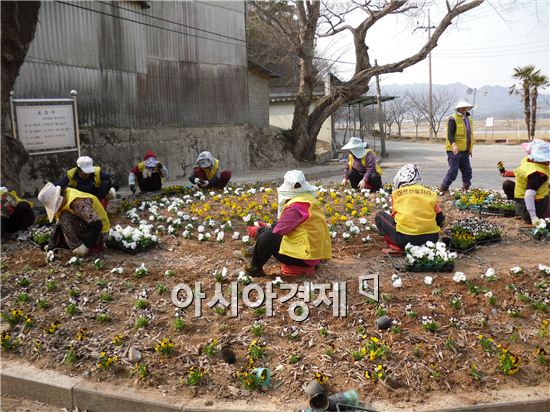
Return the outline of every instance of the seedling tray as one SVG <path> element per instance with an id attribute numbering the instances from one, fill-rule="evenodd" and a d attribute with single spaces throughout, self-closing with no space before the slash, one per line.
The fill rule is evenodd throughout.
<path id="1" fill-rule="evenodd" d="M 508 210 L 496 208 L 490 208 L 486 206 L 483 206 L 478 209 L 473 209 L 478 212 L 482 215 L 498 216 L 507 217 L 512 217 L 516 216 L 516 211 L 514 210 Z"/>
<path id="2" fill-rule="evenodd" d="M 475 242 L 470 246 L 466 248 L 460 248 L 452 246 L 451 241 L 450 232 L 446 231 L 446 236 L 442 238 L 442 242 L 452 251 L 464 254 L 468 254 L 474 252 L 476 249 L 476 244 Z"/>
<path id="3" fill-rule="evenodd" d="M 476 245 L 485 245 L 494 243 L 498 243 L 502 241 L 502 237 L 500 236 L 497 237 L 480 240 L 476 240 Z"/>
<path id="4" fill-rule="evenodd" d="M 397 256 L 389 254 L 385 254 L 390 260 L 394 269 L 404 272 L 453 272 L 455 267 L 454 263 L 443 266 L 426 266 L 422 265 L 416 266 L 411 266 L 407 265 L 404 256 Z"/>
<path id="5" fill-rule="evenodd" d="M 126 253 L 134 255 L 148 250 L 156 246 L 157 245 L 152 245 L 148 247 L 144 248 L 145 247 L 136 247 L 136 249 L 132 249 L 124 247 L 123 245 L 117 242 L 110 239 L 108 239 L 105 243 L 110 247 L 120 250 Z"/>

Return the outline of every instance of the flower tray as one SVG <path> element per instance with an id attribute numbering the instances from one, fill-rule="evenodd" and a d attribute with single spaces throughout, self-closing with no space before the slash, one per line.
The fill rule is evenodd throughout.
<path id="1" fill-rule="evenodd" d="M 433 266 L 419 265 L 415 265 L 411 266 L 406 263 L 405 257 L 401 256 L 397 256 L 389 254 L 385 254 L 390 260 L 394 269 L 404 272 L 453 272 L 455 267 L 454 263 L 443 266 L 439 266 L 431 265 Z"/>
<path id="2" fill-rule="evenodd" d="M 533 228 L 523 227 L 519 230 L 523 233 L 531 237 L 535 240 L 543 241 L 546 240 L 550 240 L 550 232 L 545 235 L 543 234 L 537 234 L 533 233 Z"/>
<path id="3" fill-rule="evenodd" d="M 442 242 L 446 244 L 446 245 L 451 251 L 458 252 L 464 254 L 468 254 L 476 250 L 476 244 L 475 242 L 470 246 L 466 248 L 462 248 L 453 246 L 451 242 L 450 232 L 446 234 L 448 235 L 442 238 Z"/>
<path id="4" fill-rule="evenodd" d="M 516 211 L 514 210 L 509 210 L 498 208 L 483 206 L 478 209 L 474 209 L 477 211 L 482 215 L 498 216 L 507 217 L 512 217 L 516 216 Z"/>
<path id="5" fill-rule="evenodd" d="M 502 241 L 502 237 L 500 236 L 496 236 L 498 237 L 489 238 L 481 240 L 476 240 L 476 245 L 485 245 L 493 243 L 498 243 Z"/>
<path id="6" fill-rule="evenodd" d="M 126 253 L 134 255 L 148 250 L 154 247 L 156 245 L 152 245 L 148 247 L 136 247 L 136 249 L 127 248 L 125 247 L 121 244 L 111 239 L 109 239 L 104 243 L 110 247 L 120 250 Z"/>

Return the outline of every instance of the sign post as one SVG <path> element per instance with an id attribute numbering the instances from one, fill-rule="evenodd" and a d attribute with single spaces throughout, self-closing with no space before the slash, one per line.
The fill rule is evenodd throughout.
<path id="1" fill-rule="evenodd" d="M 48 99 L 15 99 L 10 95 L 10 100 L 12 120 L 12 129 L 14 137 L 19 139 L 30 155 L 37 155 L 76 151 L 80 157 L 80 146 L 76 95 L 77 91 L 71 91 L 72 98 Z"/>

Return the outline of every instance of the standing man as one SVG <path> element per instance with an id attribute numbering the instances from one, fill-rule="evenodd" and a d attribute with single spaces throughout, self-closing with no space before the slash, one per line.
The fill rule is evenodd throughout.
<path id="1" fill-rule="evenodd" d="M 470 163 L 474 141 L 473 122 L 469 110 L 474 107 L 466 101 L 459 101 L 455 107 L 456 111 L 448 120 L 446 147 L 449 168 L 445 177 L 440 187 L 440 191 L 444 193 L 448 191 L 449 188 L 456 178 L 460 169 L 462 177 L 462 190 L 468 190 L 471 184 L 472 170 Z"/>

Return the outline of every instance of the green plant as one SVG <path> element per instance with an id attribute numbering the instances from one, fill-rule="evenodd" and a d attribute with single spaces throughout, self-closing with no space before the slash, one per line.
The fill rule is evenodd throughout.
<path id="1" fill-rule="evenodd" d="M 30 285 L 30 281 L 28 277 L 24 276 L 19 279 L 19 285 L 24 288 L 28 287 Z"/>
<path id="2" fill-rule="evenodd" d="M 76 362 L 77 358 L 77 354 L 75 350 L 74 345 L 70 344 L 68 347 L 65 354 L 65 360 L 64 360 L 68 365 L 72 365 Z"/>
<path id="3" fill-rule="evenodd" d="M 289 359 L 289 364 L 293 365 L 294 364 L 298 363 L 300 361 L 301 357 L 297 355 L 293 354 L 292 354 Z"/>
<path id="4" fill-rule="evenodd" d="M 415 357 L 420 358 L 422 356 L 422 352 L 419 345 L 417 345 L 413 350 L 413 354 Z"/>
<path id="5" fill-rule="evenodd" d="M 142 380 L 146 379 L 149 375 L 149 369 L 148 365 L 142 362 L 139 362 L 133 367 L 131 372 L 132 376 L 137 376 Z"/>
<path id="6" fill-rule="evenodd" d="M 36 308 L 39 309 L 48 309 L 49 307 L 49 303 L 47 299 L 39 299 L 36 304 Z"/>
<path id="7" fill-rule="evenodd" d="M 23 318 L 23 311 L 19 309 L 14 309 L 7 313 L 2 313 L 2 318 L 12 327 L 19 323 Z"/>
<path id="8" fill-rule="evenodd" d="M 263 325 L 259 323 L 254 323 L 251 327 L 250 329 L 253 336 L 259 337 L 262 335 L 263 331 Z"/>
<path id="9" fill-rule="evenodd" d="M 351 350 L 350 353 L 351 356 L 354 361 L 360 361 L 364 358 L 366 354 L 366 351 L 363 346 L 360 350 Z"/>
<path id="10" fill-rule="evenodd" d="M 365 327 L 362 325 L 360 325 L 356 327 L 356 333 L 358 336 L 362 336 L 365 335 L 366 331 Z"/>
<path id="11" fill-rule="evenodd" d="M 495 351 L 496 347 L 493 338 L 488 338 L 483 335 L 479 335 L 478 338 L 479 342 L 481 345 L 484 351 L 485 352 L 489 353 L 493 353 Z"/>
<path id="12" fill-rule="evenodd" d="M 94 265 L 95 269 L 100 270 L 104 268 L 104 262 L 100 259 L 95 259 L 93 263 L 94 263 Z"/>
<path id="13" fill-rule="evenodd" d="M 256 390 L 262 387 L 265 377 L 258 377 L 256 374 L 249 370 L 245 370 L 237 373 L 237 377 L 242 386 L 246 390 Z"/>
<path id="14" fill-rule="evenodd" d="M 417 317 L 417 313 L 415 311 L 411 310 L 410 310 L 406 312 L 407 317 L 411 318 L 415 318 Z"/>
<path id="15" fill-rule="evenodd" d="M 400 332 L 402 331 L 400 326 L 398 325 L 393 325 L 390 330 L 392 330 L 390 331 L 394 334 L 402 333 Z"/>
<path id="16" fill-rule="evenodd" d="M 73 289 L 71 288 L 68 293 L 71 298 L 75 298 L 79 296 L 79 294 L 78 290 Z"/>
<path id="17" fill-rule="evenodd" d="M 173 351 L 174 351 L 175 345 L 171 339 L 167 338 L 163 338 L 160 342 L 155 345 L 155 352 L 162 354 L 164 356 L 168 356 L 172 355 Z"/>
<path id="18" fill-rule="evenodd" d="M 48 292 L 53 292 L 57 290 L 57 286 L 55 282 L 55 281 L 51 280 L 53 281 L 47 281 L 46 284 L 46 288 Z"/>
<path id="19" fill-rule="evenodd" d="M 438 330 L 439 330 L 439 324 L 429 316 L 424 316 L 422 320 L 422 326 L 425 331 L 434 332 Z"/>
<path id="20" fill-rule="evenodd" d="M 529 293 L 522 292 L 518 292 L 516 296 L 517 300 L 524 303 L 528 303 L 530 302 L 530 298 L 528 294 Z"/>
<path id="21" fill-rule="evenodd" d="M 435 296 L 441 296 L 443 292 L 443 289 L 438 287 L 439 288 L 435 288 L 432 292 L 432 295 Z"/>
<path id="22" fill-rule="evenodd" d="M 216 305 L 214 308 L 215 313 L 220 316 L 224 316 L 226 313 L 226 309 L 222 306 Z"/>
<path id="23" fill-rule="evenodd" d="M 192 366 L 189 370 L 188 376 L 187 376 L 186 380 L 186 384 L 189 386 L 196 386 L 200 384 L 205 377 L 206 375 L 206 371 L 202 368 L 196 366 Z"/>
<path id="24" fill-rule="evenodd" d="M 381 306 L 378 306 L 375 312 L 375 316 L 379 317 L 387 314 L 387 312 L 385 308 Z"/>
<path id="25" fill-rule="evenodd" d="M 324 354 L 327 356 L 332 358 L 334 356 L 335 350 L 333 347 L 329 347 L 325 349 Z"/>
<path id="26" fill-rule="evenodd" d="M 260 317 L 266 314 L 266 308 L 263 306 L 259 306 L 261 307 L 255 308 L 253 312 L 255 317 Z"/>
<path id="27" fill-rule="evenodd" d="M 149 324 L 149 320 L 148 318 L 144 316 L 141 316 L 137 318 L 135 322 L 135 327 L 136 329 L 140 329 L 148 326 Z"/>
<path id="28" fill-rule="evenodd" d="M 116 365 L 118 361 L 118 356 L 114 355 L 113 356 L 109 355 L 104 351 L 100 353 L 100 356 L 98 361 L 97 366 L 99 369 L 106 370 L 116 366 Z"/>
<path id="29" fill-rule="evenodd" d="M 184 329 L 185 325 L 185 324 L 184 320 L 178 317 L 177 316 L 174 320 L 174 329 L 177 331 L 181 331 Z"/>
<path id="30" fill-rule="evenodd" d="M 547 320 L 543 320 L 540 327 L 538 334 L 538 336 L 544 338 L 548 336 L 548 331 L 549 321 Z"/>
<path id="31" fill-rule="evenodd" d="M 96 281 L 96 285 L 101 288 L 104 288 L 108 286 L 108 282 L 107 281 L 103 279 L 100 279 Z"/>
<path id="32" fill-rule="evenodd" d="M 158 282 L 155 287 L 156 292 L 160 295 L 164 295 L 169 292 L 169 290 L 167 286 L 163 283 L 162 282 Z"/>
<path id="33" fill-rule="evenodd" d="M 532 300 L 531 303 L 531 307 L 537 311 L 546 312 L 548 311 L 548 304 L 541 300 Z"/>
<path id="34" fill-rule="evenodd" d="M 113 297 L 111 293 L 109 292 L 103 292 L 99 295 L 99 299 L 104 302 L 109 302 L 113 300 Z"/>
<path id="35" fill-rule="evenodd" d="M 448 349 L 454 352 L 457 352 L 457 347 L 456 342 L 452 337 L 448 337 L 445 343 L 445 344 L 447 348 Z"/>
<path id="36" fill-rule="evenodd" d="M 385 293 L 382 294 L 382 298 L 385 302 L 389 302 L 393 300 L 394 298 L 391 294 Z"/>
<path id="37" fill-rule="evenodd" d="M 101 323 L 105 323 L 111 320 L 111 315 L 110 317 L 109 313 L 104 312 L 100 312 L 96 314 L 96 320 L 100 322 Z"/>
<path id="38" fill-rule="evenodd" d="M 145 309 L 149 306 L 149 302 L 145 299 L 137 299 L 135 303 L 135 308 L 138 309 L 142 310 Z"/>
<path id="39" fill-rule="evenodd" d="M 469 373 L 472 378 L 477 381 L 480 381 L 483 377 L 482 373 L 477 369 L 477 365 L 475 364 L 471 364 Z"/>
<path id="40" fill-rule="evenodd" d="M 456 310 L 460 309 L 462 305 L 462 302 L 460 297 L 458 296 L 454 296 L 450 298 L 449 303 L 452 308 Z"/>
<path id="41" fill-rule="evenodd" d="M 498 345 L 497 348 L 499 349 L 498 360 L 498 365 L 497 369 L 507 375 L 513 375 L 519 371 L 519 365 L 521 362 L 521 358 L 509 351 L 510 350 L 501 345 Z"/>
<path id="42" fill-rule="evenodd" d="M 1 346 L 4 351 L 10 351 L 15 349 L 19 346 L 20 342 L 9 334 L 5 333 L 6 334 L 2 334 L 1 341 Z"/>
<path id="43" fill-rule="evenodd" d="M 264 349 L 263 345 L 262 345 L 255 339 L 253 339 L 248 349 L 248 355 L 250 359 L 254 360 L 258 360 L 262 358 L 263 358 L 265 350 Z"/>
<path id="44" fill-rule="evenodd" d="M 518 318 L 522 316 L 521 311 L 519 308 L 515 307 L 510 307 L 507 312 L 510 317 L 514 318 Z"/>
<path id="45" fill-rule="evenodd" d="M 118 346 L 122 345 L 123 342 L 125 337 L 121 334 L 116 334 L 118 335 L 115 335 L 111 342 L 114 346 Z"/>
<path id="46" fill-rule="evenodd" d="M 73 316 L 78 313 L 79 310 L 77 305 L 75 303 L 71 303 L 66 306 L 66 313 L 70 315 L 71 316 Z"/>
<path id="47" fill-rule="evenodd" d="M 210 341 L 202 348 L 202 354 L 204 355 L 211 356 L 215 356 L 218 351 L 217 344 L 218 346 L 218 342 L 217 338 L 212 340 L 208 340 Z"/>
<path id="48" fill-rule="evenodd" d="M 27 293 L 23 292 L 16 296 L 16 301 L 20 303 L 24 303 L 30 301 L 30 297 Z"/>
<path id="49" fill-rule="evenodd" d="M 328 328 L 324 327 L 322 327 L 319 329 L 319 333 L 322 337 L 326 337 L 330 335 L 329 334 Z"/>

